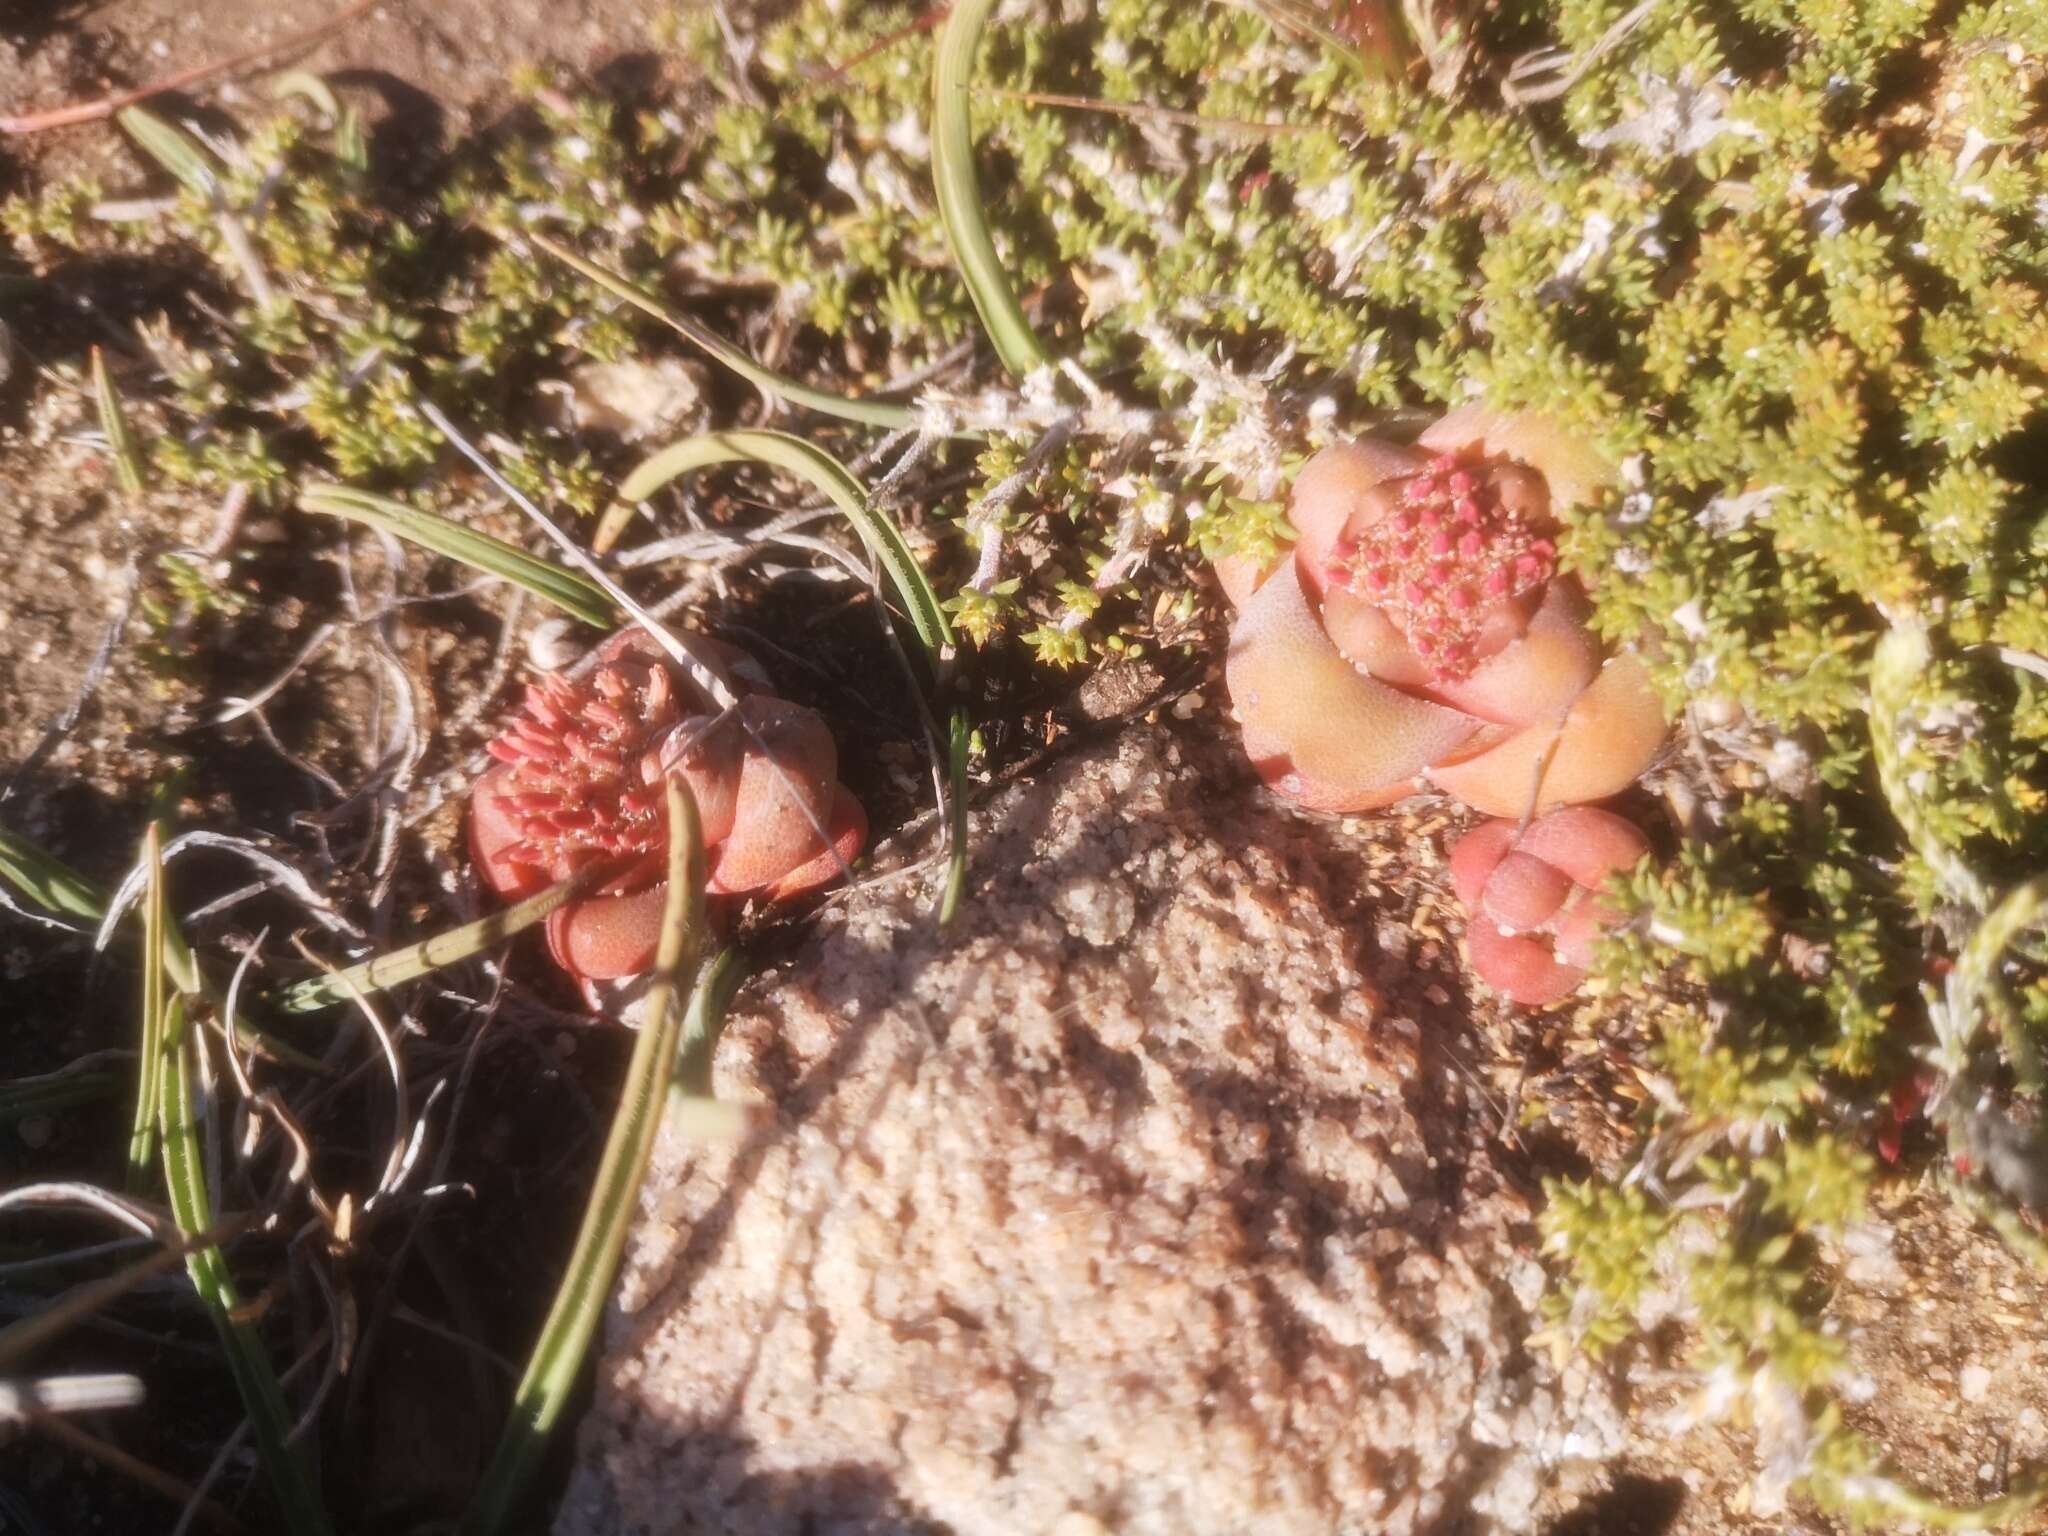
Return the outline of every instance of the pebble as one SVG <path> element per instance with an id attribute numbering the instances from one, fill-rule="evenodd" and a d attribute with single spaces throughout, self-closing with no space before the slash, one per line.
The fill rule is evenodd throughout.
<path id="1" fill-rule="evenodd" d="M 1959 1393 L 1964 1401 L 1973 1403 L 1983 1401 L 1988 1393 L 1992 1377 L 1991 1371 L 1980 1364 L 1973 1363 L 1964 1367 L 1959 1377 Z"/>

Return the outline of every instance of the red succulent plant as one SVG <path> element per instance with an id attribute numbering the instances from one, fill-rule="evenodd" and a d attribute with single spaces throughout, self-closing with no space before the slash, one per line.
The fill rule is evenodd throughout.
<path id="1" fill-rule="evenodd" d="M 1315 810 L 1356 811 L 1392 804 L 1430 782 L 1488 815 L 1509 815 L 1600 798 L 1625 788 L 1647 767 L 1665 738 L 1663 713 L 1640 662 L 1626 653 L 1607 659 L 1587 623 L 1591 608 L 1576 578 L 1558 571 L 1556 510 L 1585 500 L 1612 477 L 1599 457 L 1533 416 L 1505 416 L 1475 407 L 1453 411 L 1408 445 L 1368 438 L 1323 450 L 1299 474 L 1288 509 L 1297 542 L 1271 570 L 1223 560 L 1217 574 L 1238 607 L 1225 677 L 1254 765 L 1275 790 Z"/>
<path id="2" fill-rule="evenodd" d="M 720 664 L 740 698 L 725 715 L 646 632 L 627 629 L 605 643 L 591 672 L 576 681 L 551 673 L 529 687 L 519 716 L 488 748 L 498 764 L 483 775 L 473 793 L 470 822 L 473 853 L 492 890 L 508 899 L 528 896 L 579 871 L 588 872 L 588 891 L 550 914 L 546 928 L 549 947 L 558 964 L 582 982 L 638 975 L 652 965 L 665 903 L 668 832 L 663 780 L 679 773 L 695 797 L 709 859 L 709 889 L 712 895 L 786 897 L 829 881 L 860 848 L 867 829 L 862 807 L 837 780 L 837 747 L 817 712 L 771 694 L 767 677 L 745 653 L 697 635 L 691 640 Z"/>
<path id="3" fill-rule="evenodd" d="M 1569 994 L 1585 976 L 1594 939 L 1617 923 L 1621 916 L 1594 895 L 1611 873 L 1632 867 L 1650 851 L 1642 833 L 1621 817 L 1594 807 L 1572 805 L 1533 819 L 1518 835 L 1518 823 L 1504 819 L 1485 821 L 1463 836 L 1450 850 L 1450 869 L 1456 893 L 1469 914 L 1467 944 L 1473 969 L 1484 981 L 1514 1001 L 1529 1006 L 1544 1006 Z"/>
<path id="4" fill-rule="evenodd" d="M 1558 511 L 1585 501 L 1612 480 L 1607 464 L 1542 418 L 1467 407 L 1444 416 L 1411 445 L 1367 438 L 1325 449 L 1297 477 L 1288 511 L 1297 541 L 1270 569 L 1236 559 L 1218 562 L 1218 576 L 1237 608 L 1225 678 L 1255 767 L 1276 791 L 1314 810 L 1349 812 L 1386 806 L 1432 784 L 1492 818 L 1454 847 L 1452 875 L 1469 915 L 1468 942 L 1474 970 L 1511 999 L 1534 1006 L 1566 996 L 1583 977 L 1593 936 L 1616 920 L 1589 892 L 1648 851 L 1641 834 L 1620 818 L 1583 804 L 1622 791 L 1647 768 L 1665 741 L 1666 722 L 1641 662 L 1625 652 L 1608 658 L 1588 625 L 1592 608 L 1578 580 L 1557 567 Z"/>

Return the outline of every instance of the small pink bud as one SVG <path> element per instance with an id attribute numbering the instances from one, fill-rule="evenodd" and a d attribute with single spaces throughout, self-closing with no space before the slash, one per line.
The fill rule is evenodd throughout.
<path id="1" fill-rule="evenodd" d="M 1472 476 L 1463 469 L 1448 475 L 1448 488 L 1453 496 L 1462 498 L 1468 496 L 1476 486 Z"/>
<path id="2" fill-rule="evenodd" d="M 1456 542 L 1448 530 L 1440 530 L 1433 534 L 1429 542 L 1429 550 L 1433 555 L 1444 556 L 1451 554 Z"/>
<path id="3" fill-rule="evenodd" d="M 1480 517 L 1480 508 L 1477 500 L 1469 495 L 1459 497 L 1455 504 L 1455 510 L 1458 521 L 1465 524 L 1476 524 Z"/>
<path id="4" fill-rule="evenodd" d="M 1449 601 L 1452 607 L 1462 611 L 1469 610 L 1475 606 L 1476 597 L 1469 585 L 1460 584 L 1449 592 Z"/>
<path id="5" fill-rule="evenodd" d="M 1427 591 L 1419 581 L 1411 580 L 1405 584 L 1402 595 L 1409 604 L 1421 605 L 1427 598 Z"/>
<path id="6" fill-rule="evenodd" d="M 1427 474 L 1423 474 L 1410 479 L 1407 484 L 1406 495 L 1409 500 L 1419 502 L 1435 499 L 1439 492 L 1439 488 L 1434 478 Z"/>
<path id="7" fill-rule="evenodd" d="M 1503 597 L 1507 595 L 1512 585 L 1509 572 L 1503 567 L 1489 573 L 1486 579 L 1486 589 L 1489 595 L 1496 597 Z"/>
<path id="8" fill-rule="evenodd" d="M 1395 529 L 1404 532 L 1412 531 L 1416 526 L 1417 520 L 1415 512 L 1411 510 L 1403 510 L 1395 515 L 1393 522 Z"/>
<path id="9" fill-rule="evenodd" d="M 1477 531 L 1467 531 L 1459 538 L 1458 545 L 1460 554 L 1469 559 L 1476 558 L 1483 552 L 1485 541 Z"/>

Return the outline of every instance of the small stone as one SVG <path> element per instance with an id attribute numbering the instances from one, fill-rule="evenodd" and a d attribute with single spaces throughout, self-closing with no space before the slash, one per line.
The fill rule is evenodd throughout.
<path id="1" fill-rule="evenodd" d="M 1992 1378 L 1992 1372 L 1981 1364 L 1971 1363 L 1962 1369 L 1959 1379 L 1959 1394 L 1964 1401 L 1973 1403 L 1983 1401 L 1988 1393 Z"/>

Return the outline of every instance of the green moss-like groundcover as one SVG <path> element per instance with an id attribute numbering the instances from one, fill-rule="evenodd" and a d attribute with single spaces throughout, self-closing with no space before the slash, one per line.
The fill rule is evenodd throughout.
<path id="1" fill-rule="evenodd" d="M 930 427 L 992 426 L 980 443 L 937 447 L 931 464 L 973 467 L 967 491 L 920 499 L 921 471 L 899 482 L 936 579 L 971 641 L 1022 640 L 1051 665 L 1173 643 L 1207 592 L 1194 557 L 1271 547 L 1289 475 L 1311 449 L 1374 421 L 1469 399 L 1550 412 L 1622 466 L 1622 485 L 1570 527 L 1565 556 L 1595 587 L 1603 632 L 1644 645 L 1682 740 L 1658 783 L 1689 824 L 1677 857 L 1634 878 L 1638 920 L 1602 960 L 1609 998 L 1636 999 L 1656 1084 L 1631 1179 L 1555 1185 L 1544 1223 L 1559 1265 L 1553 1338 L 1598 1349 L 1625 1339 L 1650 1288 L 1678 1287 L 1706 1369 L 1757 1425 L 1775 1474 L 1858 1518 L 1995 1521 L 2033 1496 L 1974 1512 L 1942 1511 L 1889 1474 L 1829 1396 L 1844 1354 L 1811 1315 L 1816 1240 L 1855 1219 L 1902 1106 L 1923 1108 L 1948 1145 L 1933 1175 L 2038 1258 L 2027 1199 L 2048 1163 L 2032 1126 L 2048 1000 L 2028 937 L 2048 809 L 2048 544 L 2045 281 L 2048 277 L 2048 7 L 1890 0 L 1578 0 L 1494 9 L 1475 32 L 1440 4 L 1419 52 L 1377 7 L 1236 6 L 1111 0 L 1008 8 L 988 33 L 973 94 L 987 216 L 1010 279 L 1065 372 L 1008 384 L 987 359 L 922 398 Z M 931 17 L 910 6 L 805 4 L 763 33 L 742 79 L 709 18 L 681 17 L 660 41 L 695 60 L 705 83 L 681 103 L 618 104 L 529 79 L 530 113 L 449 163 L 431 199 L 394 203 L 355 128 L 296 101 L 234 145 L 163 214 L 125 226 L 95 220 L 96 187 L 66 184 L 7 209 L 24 255 L 196 245 L 236 306 L 224 325 L 149 333 L 163 372 L 156 472 L 208 489 L 239 481 L 282 503 L 301 478 L 336 476 L 437 504 L 436 440 L 413 407 L 423 392 L 517 445 L 512 471 L 553 504 L 598 511 L 620 466 L 513 405 L 536 377 L 675 344 L 659 327 L 521 243 L 535 227 L 706 312 L 814 383 L 858 394 L 917 373 L 980 335 L 931 194 Z"/>

